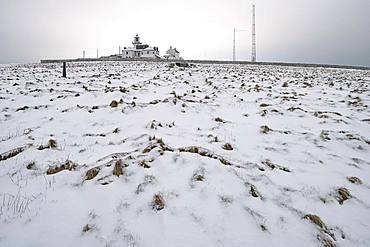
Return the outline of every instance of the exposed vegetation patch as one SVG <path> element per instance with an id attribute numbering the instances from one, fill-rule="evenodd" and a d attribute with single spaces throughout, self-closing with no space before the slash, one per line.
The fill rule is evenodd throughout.
<path id="1" fill-rule="evenodd" d="M 47 146 L 50 148 L 56 148 L 57 147 L 57 143 L 56 140 L 52 139 L 49 139 Z"/>
<path id="2" fill-rule="evenodd" d="M 329 229 L 326 225 L 321 219 L 318 215 L 310 214 L 306 214 L 303 218 L 308 220 L 312 223 L 316 225 L 321 231 L 331 237 L 334 241 L 336 240 L 335 236 Z"/>
<path id="3" fill-rule="evenodd" d="M 112 100 L 110 104 L 110 107 L 114 108 L 119 106 L 117 105 L 119 104 L 118 101 L 114 100 Z"/>
<path id="4" fill-rule="evenodd" d="M 114 167 L 113 171 L 113 175 L 118 176 L 118 177 L 124 174 L 123 169 L 123 163 L 121 159 L 120 159 L 116 161 Z"/>
<path id="5" fill-rule="evenodd" d="M 355 184 L 362 184 L 361 178 L 360 180 L 358 177 L 351 176 L 353 177 L 347 177 L 347 180 L 352 183 Z"/>
<path id="6" fill-rule="evenodd" d="M 216 122 L 225 123 L 226 123 L 226 121 L 219 117 L 217 117 L 214 119 Z"/>
<path id="7" fill-rule="evenodd" d="M 90 169 L 86 172 L 85 176 L 85 180 L 90 180 L 96 177 L 98 174 L 101 168 L 99 167 L 95 167 Z"/>
<path id="8" fill-rule="evenodd" d="M 234 149 L 233 148 L 231 144 L 230 143 L 226 143 L 221 147 L 225 150 L 226 150 L 230 151 Z"/>
<path id="9" fill-rule="evenodd" d="M 15 110 L 17 111 L 15 112 L 22 111 L 26 110 L 30 108 L 29 106 L 25 106 L 21 107 Z"/>
<path id="10" fill-rule="evenodd" d="M 321 243 L 323 247 L 336 247 L 336 245 L 331 239 L 327 237 L 322 234 L 318 234 L 317 236 L 317 240 Z"/>
<path id="11" fill-rule="evenodd" d="M 0 157 L 0 161 L 6 160 L 16 156 L 17 155 L 21 153 L 25 150 L 25 147 L 19 147 L 17 148 L 16 148 L 1 154 Z"/>
<path id="12" fill-rule="evenodd" d="M 38 150 L 42 150 L 50 148 L 56 148 L 57 146 L 57 141 L 53 139 L 49 139 L 47 144 L 45 145 L 40 145 L 38 148 Z"/>
<path id="13" fill-rule="evenodd" d="M 291 112 L 298 111 L 306 112 L 308 111 L 304 110 L 300 107 L 295 107 L 293 106 L 287 109 L 287 110 Z"/>
<path id="14" fill-rule="evenodd" d="M 181 152 L 197 153 L 198 154 L 202 156 L 203 156 L 219 160 L 222 164 L 227 165 L 231 165 L 233 164 L 224 158 L 218 155 L 217 155 L 206 149 L 194 146 L 189 146 L 191 147 L 182 147 L 178 149 Z"/>
<path id="15" fill-rule="evenodd" d="M 141 168 L 142 167 L 147 169 L 152 167 L 151 166 L 147 164 L 149 163 L 145 160 L 142 160 L 138 162 L 138 164 Z"/>
<path id="16" fill-rule="evenodd" d="M 349 190 L 343 187 L 337 189 L 337 199 L 340 204 L 343 204 L 343 202 L 351 198 L 352 198 L 352 196 L 349 191 Z"/>
<path id="17" fill-rule="evenodd" d="M 286 167 L 276 164 L 271 162 L 271 160 L 267 159 L 263 161 L 262 160 L 262 164 L 266 165 L 267 166 L 272 170 L 276 168 L 285 172 L 291 172 L 290 169 L 289 169 Z"/>
<path id="18" fill-rule="evenodd" d="M 196 174 L 194 177 L 194 180 L 197 181 L 204 181 L 205 177 L 204 176 L 200 174 Z"/>
<path id="19" fill-rule="evenodd" d="M 304 219 L 306 219 L 310 221 L 312 223 L 316 225 L 321 229 L 326 231 L 328 229 L 324 222 L 323 222 L 319 216 L 311 214 L 308 214 L 304 216 Z"/>
<path id="20" fill-rule="evenodd" d="M 251 196 L 258 198 L 256 197 L 261 197 L 261 196 L 256 187 L 257 186 L 255 186 L 251 184 L 250 186 L 250 190 L 249 191 L 250 195 L 253 195 Z"/>
<path id="21" fill-rule="evenodd" d="M 324 141 L 328 141 L 332 139 L 330 138 L 329 135 L 328 131 L 322 130 L 320 134 L 320 138 Z"/>
<path id="22" fill-rule="evenodd" d="M 26 167 L 28 170 L 35 170 L 36 168 L 36 164 L 33 160 L 32 162 L 29 162 Z"/>
<path id="23" fill-rule="evenodd" d="M 216 154 L 209 150 L 201 147 L 193 146 L 183 147 L 177 148 L 173 148 L 165 144 L 162 139 L 154 137 L 149 139 L 153 142 L 150 145 L 143 149 L 142 153 L 148 153 L 152 150 L 158 147 L 160 148 L 161 152 L 169 151 L 172 152 L 176 151 L 183 152 L 194 153 L 206 157 L 219 160 L 222 164 L 227 165 L 232 165 L 232 163 L 221 156 Z M 139 165 L 144 167 L 146 168 L 150 168 L 150 166 L 146 167 L 147 165 L 145 160 L 139 162 Z"/>
<path id="24" fill-rule="evenodd" d="M 260 107 L 264 108 L 269 106 L 271 105 L 266 103 L 262 103 L 261 102 Z"/>
<path id="25" fill-rule="evenodd" d="M 191 187 L 194 187 L 194 182 L 203 182 L 205 179 L 205 169 L 203 168 L 199 168 L 201 169 L 197 169 L 193 174 L 191 180 L 191 184 L 190 182 Z"/>
<path id="26" fill-rule="evenodd" d="M 77 168 L 77 164 L 69 160 L 66 160 L 64 164 L 57 166 L 59 165 L 49 167 L 46 172 L 47 175 L 52 175 L 60 172 L 64 170 L 67 170 L 72 171 L 76 169 Z"/>
<path id="27" fill-rule="evenodd" d="M 260 133 L 265 134 L 267 134 L 273 130 L 266 125 L 262 125 L 261 127 L 260 125 Z"/>
<path id="28" fill-rule="evenodd" d="M 152 207 L 152 208 L 158 211 L 163 210 L 165 206 L 165 202 L 161 194 L 156 194 L 153 196 Z"/>
<path id="29" fill-rule="evenodd" d="M 82 232 L 85 233 L 86 233 L 94 229 L 95 227 L 96 226 L 89 224 L 87 224 L 83 227 Z"/>

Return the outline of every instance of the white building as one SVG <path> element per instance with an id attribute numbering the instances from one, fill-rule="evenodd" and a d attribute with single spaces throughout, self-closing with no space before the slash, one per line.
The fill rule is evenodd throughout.
<path id="1" fill-rule="evenodd" d="M 175 48 L 171 48 L 173 47 L 171 45 L 168 51 L 167 49 L 166 55 L 164 55 L 165 58 L 169 60 L 176 60 L 183 59 L 180 56 L 180 55 L 179 51 Z"/>
<path id="2" fill-rule="evenodd" d="M 134 38 L 133 47 L 124 47 L 124 48 L 121 53 L 121 57 L 124 58 L 160 58 L 158 47 L 151 47 L 147 44 L 143 44 L 140 42 L 140 38 L 137 34 Z"/>

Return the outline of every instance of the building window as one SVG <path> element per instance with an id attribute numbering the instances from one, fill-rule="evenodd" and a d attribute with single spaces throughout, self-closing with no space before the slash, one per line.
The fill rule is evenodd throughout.
<path id="1" fill-rule="evenodd" d="M 128 52 L 126 52 L 126 55 L 128 55 Z"/>

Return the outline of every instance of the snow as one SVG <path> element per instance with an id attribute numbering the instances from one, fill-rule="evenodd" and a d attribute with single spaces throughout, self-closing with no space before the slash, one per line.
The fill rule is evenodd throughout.
<path id="1" fill-rule="evenodd" d="M 0 246 L 331 246 L 370 246 L 370 109 L 370 71 L 320 68 L 240 65 L 196 65 L 188 68 L 170 67 L 164 63 L 134 62 L 100 62 L 96 63 L 69 63 L 67 70 L 68 78 L 61 78 L 61 64 L 0 65 L 0 128 Z M 113 175 L 118 160 L 122 161 L 123 176 Z M 153 204 L 155 195 L 159 196 L 164 204 L 163 210 Z M 86 172 L 93 168 L 98 170 L 97 176 L 87 180 Z M 310 219 L 309 215 L 318 215 L 324 226 Z M 64 163 L 66 169 L 53 173 L 49 167 L 61 167 Z M 344 190 L 351 194 L 343 201 L 340 192 Z M 50 139 L 57 141 L 55 148 L 48 144 Z M 118 102 L 117 108 L 109 106 L 114 99 Z M 358 178 L 361 182 L 354 184 L 350 177 Z M 231 144 L 232 150 L 222 148 L 227 143 Z"/>

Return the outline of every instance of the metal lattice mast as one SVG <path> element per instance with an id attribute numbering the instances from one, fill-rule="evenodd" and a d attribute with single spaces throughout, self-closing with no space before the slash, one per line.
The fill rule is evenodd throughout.
<path id="1" fill-rule="evenodd" d="M 253 9 L 252 22 L 252 51 L 251 60 L 252 62 L 256 62 L 256 41 L 255 24 L 255 5 L 253 5 Z"/>
<path id="2" fill-rule="evenodd" d="M 233 61 L 236 61 L 236 57 L 235 44 L 235 27 L 233 30 Z"/>

